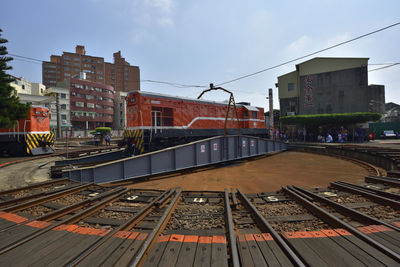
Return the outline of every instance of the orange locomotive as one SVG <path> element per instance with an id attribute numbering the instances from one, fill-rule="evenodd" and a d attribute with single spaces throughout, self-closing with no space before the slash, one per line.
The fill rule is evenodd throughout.
<path id="1" fill-rule="evenodd" d="M 50 132 L 49 109 L 41 106 L 32 106 L 30 109 L 29 114 L 27 118 L 18 120 L 14 127 L 9 129 L 0 129 L 0 153 L 10 155 L 36 155 L 54 153 L 54 133 Z"/>
<path id="2" fill-rule="evenodd" d="M 127 128 L 125 132 L 125 139 L 134 139 L 136 144 L 136 149 L 140 153 L 145 150 L 149 151 L 173 145 L 176 145 L 212 136 L 223 135 L 228 103 L 201 100 L 197 99 L 182 98 L 159 94 L 140 91 L 132 91 L 127 96 Z M 228 134 L 238 134 L 238 120 L 240 128 L 240 134 L 267 137 L 267 130 L 265 126 L 264 113 L 263 108 L 256 107 L 252 106 L 248 103 L 237 103 L 236 107 L 238 119 L 234 116 L 229 116 L 226 127 Z M 147 147 L 144 146 L 148 144 L 152 144 Z"/>

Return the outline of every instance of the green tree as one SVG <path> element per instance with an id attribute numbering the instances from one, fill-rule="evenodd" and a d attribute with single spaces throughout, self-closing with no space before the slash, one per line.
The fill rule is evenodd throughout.
<path id="1" fill-rule="evenodd" d="M 12 94 L 14 88 L 10 86 L 10 82 L 15 80 L 9 76 L 5 71 L 12 69 L 7 63 L 13 59 L 6 54 L 8 54 L 6 46 L 2 45 L 8 42 L 7 40 L 1 37 L 2 30 L 0 28 L 0 128 L 10 128 L 14 125 L 17 120 L 27 117 L 30 105 L 20 103 L 18 97 Z"/>

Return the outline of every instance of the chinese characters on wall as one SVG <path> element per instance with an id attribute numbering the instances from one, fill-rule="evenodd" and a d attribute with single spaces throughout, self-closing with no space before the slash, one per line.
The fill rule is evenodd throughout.
<path id="1" fill-rule="evenodd" d="M 313 104 L 313 99 L 312 88 L 313 90 L 312 83 L 312 78 L 309 76 L 308 75 L 305 79 L 305 106 L 312 106 Z"/>

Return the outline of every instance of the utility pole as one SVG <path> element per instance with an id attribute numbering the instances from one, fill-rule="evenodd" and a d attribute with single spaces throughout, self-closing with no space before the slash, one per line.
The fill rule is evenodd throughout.
<path id="1" fill-rule="evenodd" d="M 269 88 L 269 97 L 268 95 L 269 103 L 269 127 L 270 139 L 273 140 L 274 119 L 273 118 L 273 97 L 272 88 Z"/>
<path id="2" fill-rule="evenodd" d="M 61 121 L 60 106 L 59 102 L 60 94 L 58 93 L 56 93 L 56 107 L 57 123 L 57 138 L 61 138 L 62 134 L 61 129 Z"/>

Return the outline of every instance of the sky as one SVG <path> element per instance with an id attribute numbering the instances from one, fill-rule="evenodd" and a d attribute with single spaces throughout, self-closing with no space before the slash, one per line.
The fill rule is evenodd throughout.
<path id="1" fill-rule="evenodd" d="M 3 31 L 2 36 L 8 40 L 7 47 L 8 53 L 48 61 L 51 54 L 61 55 L 63 51 L 74 52 L 76 45 L 85 45 L 87 55 L 104 57 L 106 62 L 113 62 L 112 53 L 119 51 L 131 65 L 139 66 L 142 80 L 153 80 L 201 86 L 205 88 L 178 88 L 156 83 L 141 82 L 141 90 L 178 96 L 195 98 L 211 83 L 218 84 L 271 67 L 390 25 L 400 22 L 400 0 L 335 0 L 272 1 L 258 0 L 241 1 L 237 0 L 90 0 L 1 0 L 2 12 L 0 19 L 0 27 Z M 400 62 L 400 25 L 313 56 L 222 86 L 233 92 L 236 102 L 247 102 L 268 110 L 267 88 L 273 88 L 274 108 L 279 108 L 277 83 L 277 77 L 295 70 L 295 65 L 314 57 L 368 57 L 370 64 L 393 63 Z M 386 102 L 400 103 L 400 64 L 393 67 L 369 73 L 369 84 L 384 84 L 386 91 Z M 18 77 L 24 77 L 33 82 L 42 82 L 42 64 L 14 59 L 10 64 L 13 68 L 9 73 Z M 221 92 L 211 92 L 204 95 L 204 99 L 220 101 L 228 100 L 229 96 Z M 370 65 L 370 70 L 381 66 Z"/>

